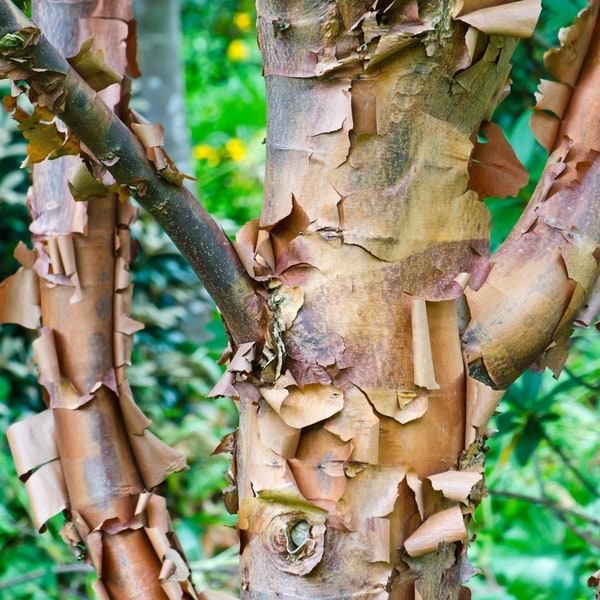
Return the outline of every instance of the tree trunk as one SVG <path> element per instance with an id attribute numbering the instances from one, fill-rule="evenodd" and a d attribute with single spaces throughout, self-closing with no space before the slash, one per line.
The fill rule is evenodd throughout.
<path id="1" fill-rule="evenodd" d="M 180 0 L 163 1 L 159 3 L 148 0 L 134 0 L 133 5 L 134 14 L 137 22 L 138 42 L 138 62 L 143 76 L 139 81 L 139 98 L 142 102 L 142 112 L 147 119 L 154 123 L 161 123 L 165 130 L 165 149 L 182 173 L 192 173 L 190 136 L 187 128 L 183 71 L 181 63 L 182 39 L 180 17 Z"/>
<path id="2" fill-rule="evenodd" d="M 278 328 L 274 335 L 285 356 L 275 370 L 263 371 L 259 381 L 237 383 L 241 409 L 237 464 L 242 542 L 242 598 L 377 598 L 444 600 L 470 597 L 463 584 L 474 572 L 465 557 L 469 517 L 483 494 L 483 452 L 487 422 L 502 394 L 484 369 L 471 368 L 480 381 L 469 376 L 461 351 L 461 338 L 471 315 L 463 293 L 468 284 L 473 299 L 489 272 L 489 214 L 480 197 L 505 194 L 527 182 L 495 126 L 487 122 L 506 90 L 515 38 L 530 35 L 540 9 L 533 1 L 502 6 L 504 13 L 460 12 L 448 2 L 428 4 L 381 2 L 312 3 L 259 0 L 258 28 L 267 86 L 268 121 L 265 199 L 260 223 L 246 228 L 238 239 L 241 253 L 255 259 L 250 269 L 256 278 L 266 280 Z M 531 343 L 538 348 L 516 367 L 521 373 L 552 340 L 572 295 L 564 268 L 551 252 L 546 258 L 562 275 L 548 284 L 548 296 L 564 288 L 568 303 L 558 303 L 555 318 L 544 312 L 546 330 L 525 341 L 521 322 L 532 318 L 536 308 L 528 308 L 512 320 L 493 320 L 499 305 L 482 299 L 491 320 L 515 346 Z M 490 173 L 499 163 L 512 168 L 490 194 Z M 580 281 L 588 294 L 599 272 L 596 260 Z M 473 323 L 468 336 L 496 349 L 495 339 L 473 333 Z M 482 130 L 494 155 L 485 154 L 476 136 Z M 522 279 L 530 291 L 538 281 L 530 277 Z M 596 222 L 585 230 L 598 239 Z"/>
<path id="3" fill-rule="evenodd" d="M 116 194 L 86 202 L 74 202 L 68 186 L 81 162 L 80 157 L 66 156 L 34 165 L 30 201 L 35 252 L 22 251 L 39 278 L 39 300 L 42 328 L 34 346 L 42 383 L 46 388 L 49 410 L 12 427 L 8 434 L 17 464 L 27 461 L 20 474 L 27 478 L 38 527 L 42 530 L 47 519 L 63 509 L 67 518 L 62 535 L 80 557 L 93 563 L 99 578 L 93 586 L 101 599 L 143 599 L 196 598 L 182 554 L 171 528 L 163 499 L 150 492 L 168 473 L 185 468 L 185 458 L 165 446 L 146 430 L 150 423 L 134 404 L 124 368 L 129 364 L 133 333 L 143 326 L 128 317 L 132 290 L 128 269 L 131 251 L 129 228 L 137 212 L 129 201 L 120 202 Z M 40 0 L 33 3 L 33 17 L 64 56 L 76 56 L 80 46 L 93 35 L 96 47 L 106 48 L 106 61 L 120 73 L 130 72 L 127 53 L 128 34 L 132 16 L 129 2 L 59 4 Z M 125 114 L 127 88 L 115 83 L 99 93 L 110 107 Z M 40 427 L 49 445 L 35 444 Z"/>

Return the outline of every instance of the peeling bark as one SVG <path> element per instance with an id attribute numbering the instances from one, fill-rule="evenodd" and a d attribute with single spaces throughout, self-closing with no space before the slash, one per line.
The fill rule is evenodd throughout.
<path id="1" fill-rule="evenodd" d="M 600 270 L 600 164 L 597 158 L 600 148 L 600 128 L 594 116 L 600 103 L 600 30 L 597 22 L 598 2 L 593 2 L 591 6 L 581 12 L 573 26 L 563 34 L 563 44 L 560 50 L 546 53 L 546 62 L 553 74 L 565 83 L 543 84 L 544 96 L 539 98 L 539 109 L 548 110 L 550 104 L 557 115 L 556 119 L 540 121 L 534 114 L 533 126 L 539 138 L 548 142 L 551 154 L 530 203 L 508 238 L 494 256 L 494 266 L 484 286 L 476 292 L 469 293 L 468 300 L 472 320 L 463 337 L 466 356 L 472 375 L 497 389 L 505 389 L 526 369 L 536 362 L 542 367 L 548 366 L 557 376 L 566 360 L 566 347 L 573 323 L 586 325 L 597 311 L 598 295 L 596 284 Z M 569 93 L 565 96 L 563 85 L 569 85 Z M 556 89 L 561 98 L 556 101 Z"/>
<path id="2" fill-rule="evenodd" d="M 255 287 L 242 269 L 226 235 L 185 187 L 181 187 L 182 177 L 163 153 L 151 152 L 149 160 L 147 150 L 126 126 L 83 79 L 9 0 L 0 2 L 0 45 L 4 49 L 2 75 L 27 81 L 39 97 L 39 106 L 59 116 L 93 154 L 96 159 L 91 167 L 95 175 L 104 170 L 110 172 L 121 197 L 132 195 L 149 211 L 173 240 L 213 296 L 236 343 L 259 339 L 268 316 L 261 296 L 256 293 Z M 90 197 L 99 196 L 95 187 Z"/>
<path id="3" fill-rule="evenodd" d="M 245 292 L 234 294 L 243 318 L 224 313 L 233 339 L 226 372 L 211 394 L 232 396 L 240 408 L 240 432 L 231 438 L 236 480 L 226 495 L 227 507 L 240 515 L 242 598 L 375 598 L 401 600 L 466 600 L 470 592 L 462 585 L 476 572 L 466 558 L 469 518 L 485 493 L 484 460 L 487 422 L 508 384 L 535 361 L 559 372 L 572 323 L 587 323 L 598 304 L 598 126 L 593 120 L 598 93 L 597 1 L 563 35 L 564 50 L 548 53 L 547 63 L 559 83 L 542 83 L 536 120 L 539 138 L 553 150 L 531 205 L 492 263 L 489 254 L 489 214 L 481 199 L 491 194 L 510 194 L 525 182 L 525 173 L 490 117 L 506 93 L 511 55 L 519 38 L 531 35 L 540 9 L 539 0 L 507 2 L 349 2 L 258 0 L 258 29 L 267 87 L 268 119 L 265 194 L 261 218 L 244 226 L 234 246 L 236 259 L 224 258 Z M 125 135 L 132 149 L 108 157 L 85 123 L 77 130 L 74 109 L 100 107 L 87 87 L 70 72 L 62 81 L 70 92 L 62 114 L 119 181 L 135 185 L 131 173 L 141 173 L 146 194 L 153 196 L 149 163 L 139 162 L 140 146 Z M 63 93 L 26 69 L 31 61 L 66 74 L 63 64 L 23 22 L 16 41 L 6 29 L 0 41 L 9 75 L 32 77 L 45 106 L 59 106 Z M 68 405 L 57 414 L 66 419 L 94 404 L 83 383 L 50 361 L 43 372 L 48 390 Z M 59 235 L 46 260 L 63 266 L 58 287 L 64 293 L 66 279 L 79 297 L 87 288 L 69 265 L 69 240 L 80 234 L 68 231 Z M 136 128 L 159 171 L 171 168 L 153 129 Z M 31 258 L 21 250 L 23 270 L 0 294 L 30 280 Z M 127 399 L 126 424 L 143 433 L 146 424 Z M 48 438 L 42 446 L 49 465 L 63 451 Z M 70 137 L 51 132 L 52 140 L 66 153 Z M 191 233 L 187 239 L 202 257 L 211 253 Z M 23 453 L 19 473 L 28 473 L 35 459 Z M 212 289 L 218 305 L 229 288 L 217 284 Z M 174 204 L 158 204 L 169 222 Z M 45 112 L 24 123 L 34 131 Z M 199 272 L 203 276 L 214 264 L 209 260 Z M 259 301 L 256 312 L 245 300 Z M 22 293 L 36 296 L 32 286 Z M 133 325 L 125 320 L 123 334 Z"/>
<path id="4" fill-rule="evenodd" d="M 364 3 L 289 3 L 258 2 L 258 26 L 267 86 L 268 122 L 265 197 L 259 228 L 242 232 L 237 245 L 252 276 L 289 289 L 302 289 L 304 302 L 281 335 L 285 356 L 280 376 L 257 393 L 250 376 L 244 385 L 236 384 L 241 410 L 237 467 L 241 513 L 243 598 L 457 598 L 469 571 L 465 554 L 468 518 L 476 503 L 470 495 L 482 480 L 482 461 L 460 462 L 466 440 L 474 441 L 467 418 L 467 379 L 461 349 L 457 301 L 463 302 L 466 284 L 479 289 L 489 271 L 489 215 L 470 167 L 473 163 L 500 164 L 501 148 L 491 155 L 474 154 L 473 140 L 504 94 L 513 49 L 523 30 L 511 31 L 512 38 L 487 29 L 487 17 L 474 28 L 452 18 L 451 5 L 441 2 L 426 9 L 410 3 L 365 7 Z M 295 507 L 295 522 L 310 521 L 311 510 L 327 510 L 325 539 L 311 538 L 318 562 L 299 577 L 280 563 L 292 560 L 274 550 L 263 525 L 266 497 L 270 524 Z M 306 420 L 290 422 L 281 411 L 282 426 L 295 426 L 294 446 L 276 446 L 261 432 L 278 427 L 260 399 L 280 398 L 298 385 L 307 396 L 331 385 L 343 396 L 343 407 L 331 415 L 314 413 L 309 398 L 301 402 Z M 277 535 L 287 538 L 282 524 Z"/>
<path id="5" fill-rule="evenodd" d="M 30 296 L 19 310 L 41 319 L 40 337 L 33 344 L 41 384 L 45 387 L 48 410 L 10 428 L 8 436 L 20 477 L 25 480 L 38 529 L 43 530 L 48 519 L 63 510 L 66 520 L 61 534 L 78 557 L 94 564 L 98 577 L 93 587 L 99 597 L 104 599 L 197 598 L 185 561 L 171 527 L 164 500 L 150 492 L 170 473 L 186 468 L 184 457 L 161 443 L 146 429 L 150 423 L 133 401 L 124 369 L 130 361 L 133 333 L 143 326 L 129 318 L 132 287 L 128 270 L 131 252 L 129 228 L 137 212 L 128 201 L 121 202 L 115 193 L 91 202 L 74 202 L 66 181 L 81 162 L 78 157 L 68 156 L 34 165 L 30 202 L 34 249 L 19 251 L 28 279 L 20 278 L 20 290 L 8 290 L 7 304 L 24 300 L 24 289 Z M 94 34 L 96 42 L 109 49 L 107 60 L 123 74 L 127 71 L 126 41 L 132 16 L 128 2 L 84 3 L 61 5 L 40 1 L 33 4 L 35 20 L 56 37 L 53 41 L 67 57 L 76 54 L 81 43 Z M 123 90 L 118 83 L 99 93 L 110 106 L 120 108 Z M 121 80 L 117 77 L 104 81 L 109 84 Z M 26 325 L 37 326 L 28 318 Z"/>

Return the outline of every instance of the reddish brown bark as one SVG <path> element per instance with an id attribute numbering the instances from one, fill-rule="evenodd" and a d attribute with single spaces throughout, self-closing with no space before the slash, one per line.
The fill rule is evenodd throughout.
<path id="1" fill-rule="evenodd" d="M 569 42 L 577 52 L 549 59 L 559 79 L 587 61 L 572 95 L 550 84 L 540 111 L 554 106 L 564 125 L 545 129 L 541 138 L 556 145 L 532 205 L 492 266 L 489 256 L 489 216 L 481 197 L 510 192 L 522 185 L 524 174 L 498 129 L 488 121 L 506 89 L 511 54 L 519 38 L 532 34 L 540 2 L 350 2 L 258 1 L 258 30 L 267 81 L 268 119 L 265 199 L 261 219 L 245 226 L 235 248 L 251 280 L 238 278 L 249 292 L 235 297 L 258 299 L 259 311 L 251 307 L 236 324 L 228 370 L 214 392 L 239 399 L 240 425 L 236 453 L 243 598 L 392 598 L 396 600 L 468 599 L 464 583 L 473 572 L 466 558 L 468 519 L 484 493 L 483 460 L 487 424 L 507 384 L 547 347 L 543 360 L 558 370 L 569 326 L 583 305 L 595 306 L 600 224 L 594 219 L 598 146 L 596 126 L 575 116 L 596 99 L 597 37 L 593 35 L 597 3 L 582 18 Z M 65 104 L 63 117 L 98 155 L 106 149 L 94 139 L 89 121 L 77 128 L 76 108 L 98 106 L 72 72 L 60 81 L 78 100 Z M 37 51 L 52 65 L 60 62 L 41 41 Z M 47 95 L 51 91 L 35 72 L 28 76 Z M 261 312 L 260 297 L 268 298 L 269 320 Z M 488 139 L 485 147 L 476 140 L 480 129 Z M 108 132 L 124 128 L 112 120 Z M 171 218 L 170 200 L 161 206 Z M 230 490 L 229 505 L 235 504 L 236 492 Z M 210 254 L 200 241 L 198 254 Z M 115 164 L 130 160 L 127 152 Z M 133 141 L 131 155 L 140 153 Z"/>
<path id="2" fill-rule="evenodd" d="M 124 369 L 129 360 L 133 332 L 142 326 L 128 317 L 131 292 L 128 270 L 130 255 L 129 227 L 136 214 L 129 202 L 120 202 L 116 194 L 77 204 L 71 196 L 67 181 L 81 162 L 77 157 L 65 157 L 34 166 L 30 205 L 32 209 L 35 255 L 28 258 L 39 279 L 39 299 L 32 301 L 41 307 L 41 336 L 34 344 L 42 383 L 46 388 L 52 432 L 56 447 L 49 457 L 39 451 L 27 467 L 39 467 L 36 472 L 26 471 L 22 476 L 44 480 L 46 485 L 30 489 L 39 527 L 52 515 L 63 508 L 68 519 L 64 529 L 65 539 L 95 565 L 98 576 L 95 588 L 100 597 L 109 599 L 146 598 L 160 600 L 197 597 L 188 577 L 176 575 L 166 562 L 185 564 L 161 500 L 149 493 L 168 473 L 185 467 L 183 457 L 163 446 L 145 430 L 149 423 L 133 403 Z M 97 43 L 108 49 L 107 59 L 118 72 L 126 73 L 128 60 L 126 40 L 132 17 L 129 2 L 80 3 L 60 4 L 39 1 L 33 7 L 35 20 L 54 37 L 53 41 L 67 57 L 76 54 L 80 45 L 93 34 Z M 29 427 L 25 423 L 14 425 L 9 435 L 17 463 L 29 444 L 35 446 L 35 439 L 22 435 Z M 116 83 L 100 94 L 116 110 L 123 109 L 122 88 Z"/>

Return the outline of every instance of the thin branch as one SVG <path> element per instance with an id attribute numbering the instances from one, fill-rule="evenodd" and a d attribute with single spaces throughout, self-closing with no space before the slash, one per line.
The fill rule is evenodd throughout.
<path id="1" fill-rule="evenodd" d="M 555 443 L 546 432 L 542 430 L 542 435 L 545 440 L 553 451 L 558 455 L 566 467 L 573 472 L 573 473 L 583 486 L 595 496 L 598 494 L 598 491 L 591 481 L 589 481 L 571 461 L 560 446 Z"/>
<path id="2" fill-rule="evenodd" d="M 93 573 L 94 571 L 93 566 L 86 564 L 75 564 L 71 565 L 65 565 L 53 566 L 48 568 L 35 570 L 15 578 L 3 581 L 0 581 L 0 590 L 6 589 L 37 579 L 39 579 L 50 573 L 57 575 L 64 574 L 74 573 L 78 572 L 83 573 Z"/>
<path id="3" fill-rule="evenodd" d="M 492 496 L 501 498 L 513 499 L 539 505 L 544 506 L 551 510 L 557 514 L 569 515 L 588 523 L 596 527 L 600 528 L 600 521 L 582 513 L 559 505 L 549 499 L 510 492 L 505 490 L 488 489 L 488 493 Z"/>
<path id="4" fill-rule="evenodd" d="M 567 519 L 566 515 L 560 513 L 560 512 L 553 510 L 553 512 L 558 519 L 563 522 L 568 529 L 577 536 L 584 540 L 588 545 L 600 548 L 600 541 L 592 535 L 576 526 Z"/>
<path id="5" fill-rule="evenodd" d="M 50 107 L 112 175 L 119 184 L 126 185 L 140 204 L 152 215 L 171 238 L 195 271 L 216 303 L 235 342 L 263 341 L 267 312 L 265 300 L 256 292 L 256 284 L 247 274 L 225 233 L 185 187 L 173 185 L 160 177 L 147 158 L 145 149 L 137 138 L 72 68 L 68 63 L 43 36 L 31 38 L 31 31 L 38 31 L 10 0 L 0 0 L 0 57 L 9 65 L 15 65 L 14 79 L 25 80 L 39 94 L 57 100 Z"/>

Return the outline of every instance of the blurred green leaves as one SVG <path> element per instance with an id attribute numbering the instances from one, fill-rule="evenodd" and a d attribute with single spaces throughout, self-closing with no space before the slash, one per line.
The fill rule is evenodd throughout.
<path id="1" fill-rule="evenodd" d="M 600 434 L 597 406 L 598 398 L 600 340 L 596 335 L 578 335 L 572 347 L 570 360 L 557 383 L 547 371 L 543 374 L 528 372 L 509 389 L 499 408 L 500 413 L 491 424 L 500 430 L 488 443 L 491 448 L 487 462 L 487 483 L 491 494 L 477 510 L 474 529 L 478 539 L 471 549 L 472 560 L 485 573 L 472 583 L 474 600 L 489 600 L 566 598 L 580 600 L 591 597 L 586 582 L 600 562 L 600 523 L 597 518 L 600 501 L 598 497 Z"/>
<path id="2" fill-rule="evenodd" d="M 247 0 L 226 0 L 217 4 L 203 0 L 189 0 L 183 4 L 184 50 L 189 124 L 191 128 L 199 196 L 205 207 L 217 217 L 230 236 L 246 221 L 259 216 L 262 199 L 262 179 L 264 170 L 265 102 L 264 84 L 261 74 L 261 60 L 256 41 L 254 3 Z"/>

